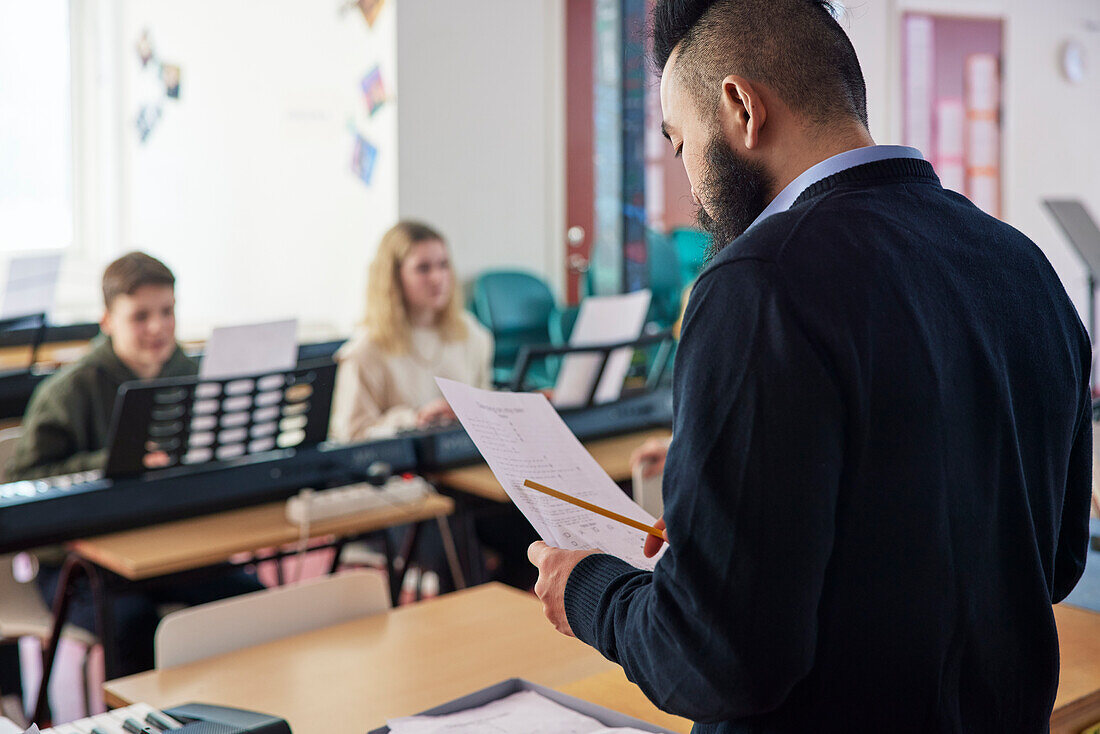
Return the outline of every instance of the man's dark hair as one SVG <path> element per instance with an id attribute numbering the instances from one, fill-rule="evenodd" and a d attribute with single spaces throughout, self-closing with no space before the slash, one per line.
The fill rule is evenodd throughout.
<path id="1" fill-rule="evenodd" d="M 105 306 L 109 309 L 114 299 L 121 295 L 132 295 L 141 287 L 147 285 L 158 285 L 174 287 L 175 279 L 171 271 L 162 262 L 147 254 L 135 251 L 124 255 L 111 263 L 105 270 L 102 285 Z"/>
<path id="2" fill-rule="evenodd" d="M 652 27 L 654 54 L 658 70 L 663 70 L 672 52 L 679 46 L 676 68 L 705 111 L 713 112 L 719 102 L 718 85 L 728 74 L 736 74 L 770 87 L 794 110 L 825 126 L 841 117 L 854 118 L 867 125 L 866 88 L 858 60 L 850 40 L 833 15 L 829 0 L 659 0 L 653 12 Z"/>

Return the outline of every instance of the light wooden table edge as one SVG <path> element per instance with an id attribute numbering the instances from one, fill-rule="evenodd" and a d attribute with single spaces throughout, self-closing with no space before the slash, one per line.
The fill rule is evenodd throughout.
<path id="1" fill-rule="evenodd" d="M 285 538 L 272 538 L 268 543 L 258 546 L 254 543 L 246 543 L 230 548 L 223 547 L 206 553 L 193 554 L 184 559 L 158 564 L 138 567 L 126 558 L 104 550 L 97 542 L 116 533 L 74 541 L 67 546 L 85 558 L 131 581 L 140 581 L 177 572 L 199 568 L 227 561 L 234 555 L 255 551 L 265 547 L 279 546 L 295 541 Z M 389 511 L 400 510 L 392 519 L 394 525 L 420 521 L 452 514 L 454 510 L 454 500 L 443 495 L 433 494 L 424 498 L 418 503 L 381 509 Z M 361 513 L 311 524 L 309 538 L 314 539 L 330 535 L 352 535 L 369 532 L 382 528 L 357 529 L 353 527 L 356 520 L 370 516 L 378 510 L 369 510 Z M 278 501 L 227 512 L 245 511 L 284 503 Z"/>

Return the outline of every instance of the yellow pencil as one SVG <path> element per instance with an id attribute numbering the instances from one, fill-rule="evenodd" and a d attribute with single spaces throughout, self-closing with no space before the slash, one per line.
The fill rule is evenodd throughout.
<path id="1" fill-rule="evenodd" d="M 660 529 L 619 514 L 553 489 L 529 480 L 524 480 L 524 486 L 554 497 L 605 517 L 643 531 L 664 541 L 665 537 Z"/>

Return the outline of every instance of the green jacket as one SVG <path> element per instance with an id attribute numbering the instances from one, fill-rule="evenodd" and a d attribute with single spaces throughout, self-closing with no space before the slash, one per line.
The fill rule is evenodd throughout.
<path id="1" fill-rule="evenodd" d="M 39 385 L 32 396 L 23 420 L 23 433 L 8 467 L 8 482 L 104 468 L 106 460 L 108 433 L 115 399 L 120 385 L 139 378 L 116 356 L 109 338 L 103 337 L 93 342 L 93 350 L 77 362 L 63 368 Z M 159 377 L 172 377 L 197 374 L 197 364 L 178 347 L 165 365 Z"/>

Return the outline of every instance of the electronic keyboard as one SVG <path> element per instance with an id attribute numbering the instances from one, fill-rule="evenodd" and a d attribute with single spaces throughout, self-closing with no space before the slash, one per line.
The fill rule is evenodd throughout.
<path id="1" fill-rule="evenodd" d="M 167 731 L 183 734 L 291 734 L 291 729 L 285 721 L 276 717 L 240 709 L 202 704 L 190 704 L 160 711 L 142 702 L 43 730 L 41 734 L 160 734 Z"/>
<path id="2" fill-rule="evenodd" d="M 329 444 L 278 450 L 196 465 L 174 467 L 131 477 L 110 478 L 91 472 L 0 485 L 0 553 L 16 552 L 41 545 L 286 499 L 305 487 L 324 489 L 363 481 L 378 473 L 429 473 L 481 460 L 476 448 L 461 428 L 449 428 L 351 444 Z M 582 441 L 672 424 L 672 391 L 666 388 L 602 405 L 562 412 L 562 418 Z"/>

